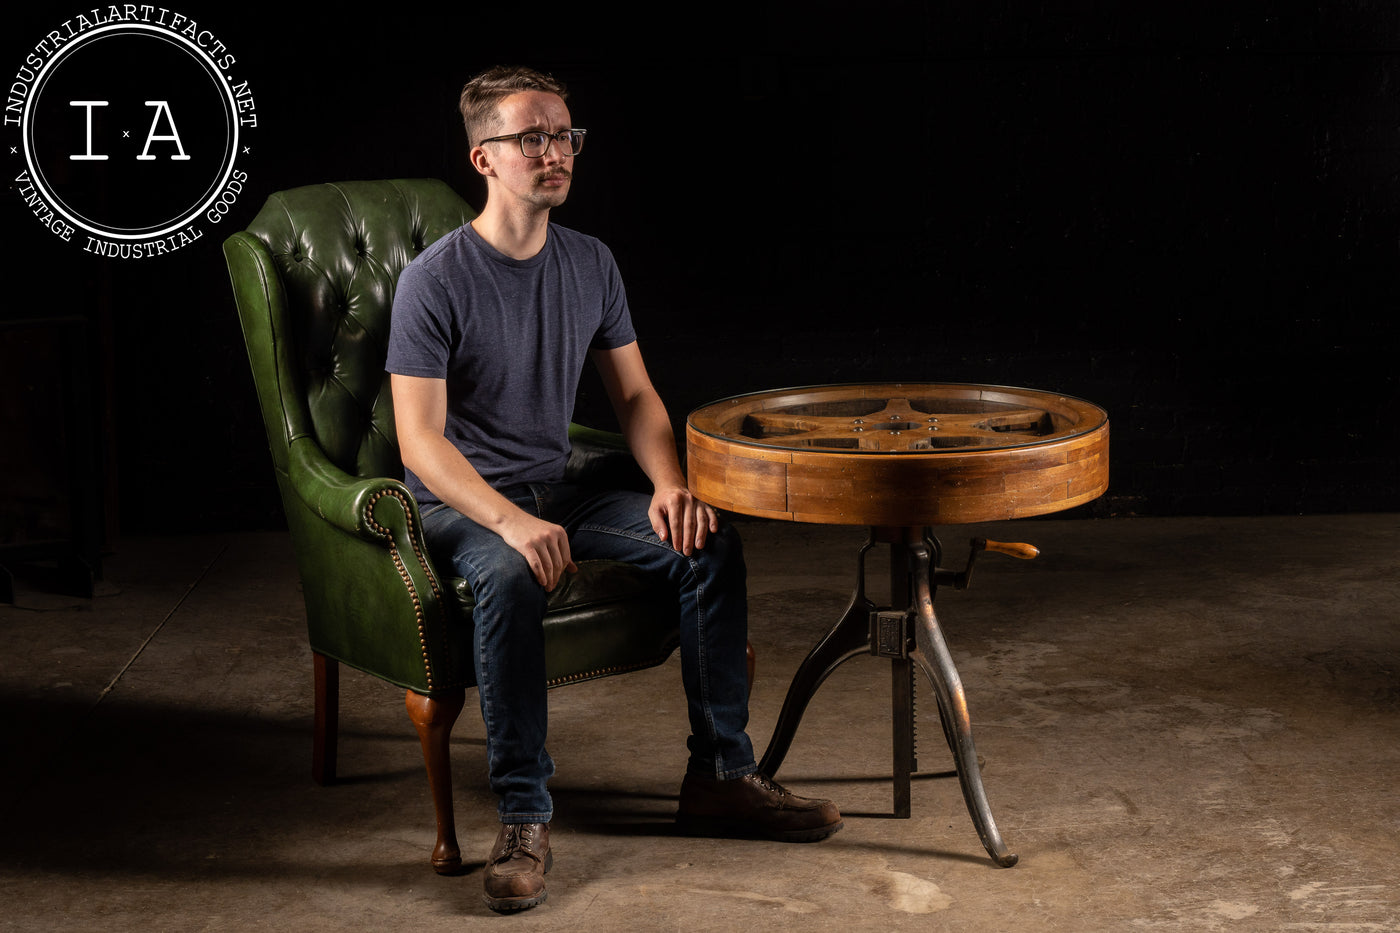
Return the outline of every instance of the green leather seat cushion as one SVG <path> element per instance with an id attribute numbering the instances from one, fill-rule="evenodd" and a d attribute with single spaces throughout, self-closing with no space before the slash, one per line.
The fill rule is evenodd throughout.
<path id="1" fill-rule="evenodd" d="M 607 560 L 580 561 L 577 573 L 566 574 L 548 599 L 546 659 L 547 684 L 552 687 L 660 664 L 679 644 L 676 626 L 677 594 L 666 580 L 626 563 Z M 467 580 L 455 577 L 448 580 L 448 589 L 466 617 L 476 604 Z"/>

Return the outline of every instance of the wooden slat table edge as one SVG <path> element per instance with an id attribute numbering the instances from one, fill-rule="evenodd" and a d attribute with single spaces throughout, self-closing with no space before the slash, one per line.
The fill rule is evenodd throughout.
<path id="1" fill-rule="evenodd" d="M 928 525 L 968 523 L 1041 515 L 1078 506 L 1102 495 L 1108 484 L 1109 419 L 1102 409 L 1080 399 L 1032 390 L 950 384 L 883 383 L 857 387 L 837 386 L 758 393 L 706 405 L 687 419 L 686 435 L 691 491 L 716 508 L 757 517 L 827 524 L 878 525 Z M 852 393 L 882 398 L 894 389 L 919 391 L 936 385 L 963 398 L 995 397 L 1006 404 L 1023 404 L 1023 393 L 1072 402 L 1100 423 L 1087 431 L 1004 448 L 935 449 L 890 453 L 828 449 L 787 449 L 764 445 L 760 439 L 717 437 L 696 426 L 714 423 L 705 412 L 772 400 L 786 404 L 850 398 Z"/>

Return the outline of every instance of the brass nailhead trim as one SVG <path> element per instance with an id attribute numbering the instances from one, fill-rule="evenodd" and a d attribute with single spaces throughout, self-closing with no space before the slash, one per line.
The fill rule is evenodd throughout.
<path id="1" fill-rule="evenodd" d="M 666 655 L 657 660 L 638 662 L 632 664 L 611 666 L 577 674 L 554 678 L 547 681 L 546 686 L 550 688 L 648 668 L 662 663 L 671 656 L 669 651 Z"/>
<path id="2" fill-rule="evenodd" d="M 411 510 L 404 496 L 395 490 L 385 489 L 375 494 L 367 503 L 364 513 L 365 522 L 374 532 L 389 542 L 389 549 L 396 568 L 413 602 L 424 664 L 426 683 L 429 690 L 433 690 L 433 673 L 426 644 L 425 617 L 421 600 L 390 532 L 373 518 L 373 510 L 378 501 L 386 495 L 395 497 L 405 509 L 405 514 L 410 516 L 410 540 L 413 540 Z M 414 540 L 413 548 L 420 565 L 424 567 L 423 556 Z M 436 595 L 440 596 L 436 580 L 429 574 L 430 584 Z"/>

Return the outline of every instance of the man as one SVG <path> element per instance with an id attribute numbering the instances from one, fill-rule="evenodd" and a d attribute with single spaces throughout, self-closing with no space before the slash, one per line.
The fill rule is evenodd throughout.
<path id="1" fill-rule="evenodd" d="M 497 911 L 532 907 L 544 901 L 552 804 L 546 785 L 554 766 L 545 748 L 547 712 L 542 627 L 546 596 L 582 558 L 627 560 L 671 579 L 680 599 L 682 676 L 692 731 L 677 820 L 682 829 L 693 833 L 748 834 L 795 841 L 823 839 L 843 826 L 831 802 L 800 798 L 757 774 L 747 724 L 745 571 L 738 537 L 708 506 L 692 497 L 680 468 L 670 419 L 650 381 L 635 339 L 622 282 L 611 254 L 598 240 L 550 223 L 550 210 L 565 202 L 586 131 L 573 127 L 560 82 L 528 69 L 494 68 L 468 82 L 460 98 L 472 165 L 485 179 L 488 199 L 477 218 L 427 248 L 402 274 L 395 297 L 388 361 L 399 441 L 409 483 L 423 508 L 425 537 L 435 558 L 469 581 L 475 597 L 474 639 L 491 786 L 499 798 L 500 829 L 485 871 L 486 902 Z M 587 490 L 562 483 L 569 447 L 567 429 L 585 356 L 595 363 L 629 446 L 655 488 L 652 494 Z"/>

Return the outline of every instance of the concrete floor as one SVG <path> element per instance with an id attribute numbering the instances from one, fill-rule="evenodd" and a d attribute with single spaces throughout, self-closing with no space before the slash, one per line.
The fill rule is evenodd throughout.
<path id="1" fill-rule="evenodd" d="M 971 534 L 1036 543 L 1043 556 L 1028 563 L 987 555 L 968 591 L 940 590 L 937 607 L 964 679 L 993 814 L 1019 865 L 999 870 L 985 856 L 964 807 L 928 689 L 920 692 L 921 775 L 915 779 L 912 819 L 891 819 L 887 662 L 860 656 L 838 670 L 814 699 L 779 778 L 796 790 L 834 797 L 848 817 L 845 830 L 823 844 L 801 845 L 678 838 L 670 833 L 686 729 L 676 659 L 655 670 L 552 692 L 556 814 L 549 903 L 517 917 L 495 916 L 480 903 L 480 863 L 495 833 L 493 804 L 485 790 L 481 723 L 471 696 L 454 741 L 459 834 L 474 871 L 461 878 L 436 877 L 427 866 L 433 817 L 417 743 L 397 690 L 349 671 L 342 678 L 341 784 L 321 789 L 309 780 L 310 670 L 288 540 L 278 533 L 123 541 L 106 566 L 104 596 L 84 601 L 28 589 L 0 613 L 0 741 L 0 929 L 93 931 L 448 930 L 489 923 L 521 929 L 628 930 L 1400 930 L 1400 894 L 1391 877 L 1400 854 L 1400 619 L 1400 519 L 1384 516 L 1042 521 L 944 530 L 945 566 L 961 566 Z M 793 670 L 847 604 L 862 530 L 743 522 L 751 573 L 751 635 L 760 661 L 750 731 L 764 748 Z"/>

